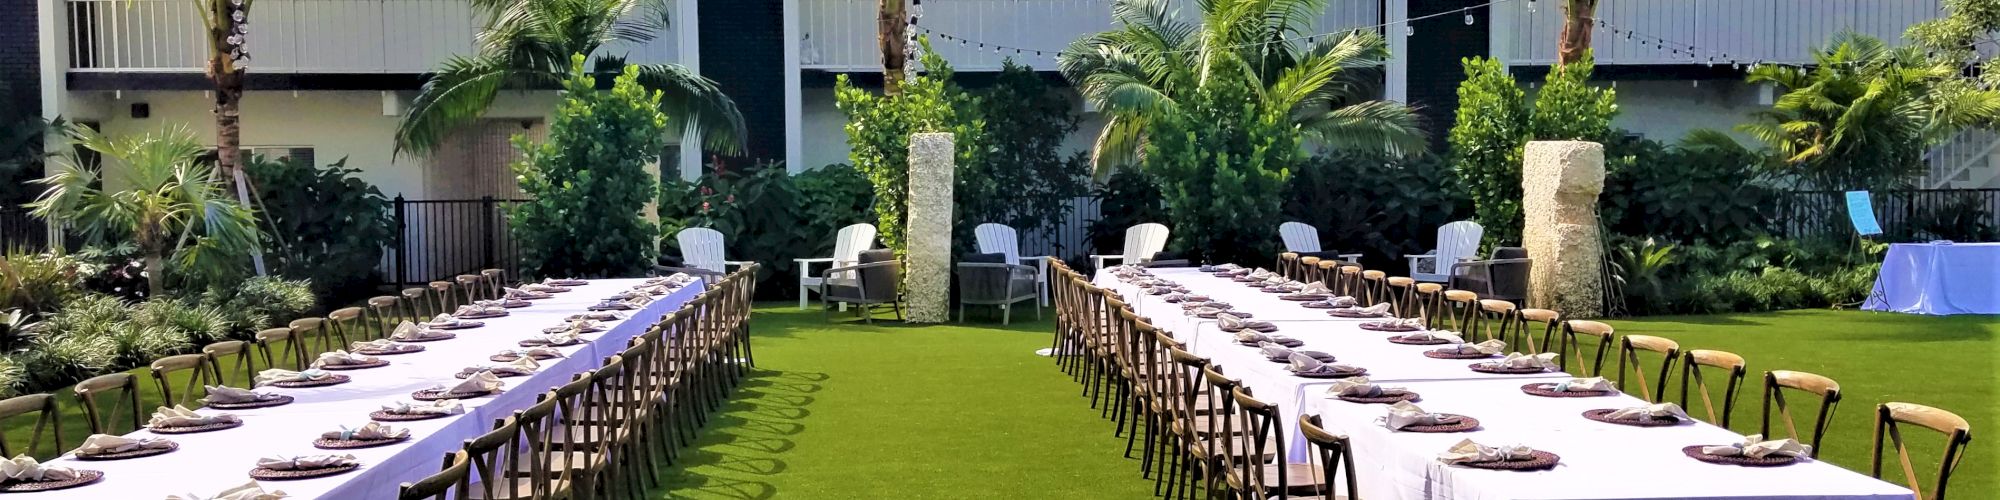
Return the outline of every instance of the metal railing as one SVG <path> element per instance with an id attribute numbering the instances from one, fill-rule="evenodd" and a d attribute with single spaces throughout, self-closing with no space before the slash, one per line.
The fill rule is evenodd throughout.
<path id="1" fill-rule="evenodd" d="M 1731 59 L 1747 62 L 1810 63 L 1812 51 L 1843 30 L 1849 30 L 1898 44 L 1908 26 L 1942 16 L 1941 0 L 1623 0 L 1599 3 L 1595 16 L 1606 24 L 1593 32 L 1593 49 L 1597 64 L 1635 65 L 1708 64 L 1711 57 L 1719 64 L 1728 65 Z M 1515 66 L 1553 64 L 1564 17 L 1563 2 L 1556 0 L 1499 2 L 1492 6 L 1495 28 L 1490 32 L 1492 53 Z M 1622 31 L 1639 33 L 1628 38 Z"/>
<path id="2" fill-rule="evenodd" d="M 2000 159 L 1995 157 L 2000 151 L 2000 135 L 1985 129 L 1974 128 L 1963 130 L 1945 143 L 1933 148 L 1923 156 L 1928 167 L 1920 185 L 1929 189 L 1940 189 L 1958 186 L 1967 187 L 1976 187 L 2000 173 Z"/>
<path id="3" fill-rule="evenodd" d="M 25 252 L 39 252 L 49 250 L 48 227 L 45 221 L 31 214 L 26 209 L 14 207 L 0 208 L 0 252 L 20 251 Z"/>
<path id="4" fill-rule="evenodd" d="M 408 200 L 399 196 L 392 200 L 392 215 L 396 238 L 391 243 L 381 267 L 386 280 L 400 289 L 413 284 L 444 280 L 460 274 L 476 274 L 479 270 L 496 268 L 506 270 L 510 276 L 519 276 L 519 250 L 508 229 L 507 208 L 527 200 L 485 197 L 478 199 L 452 200 Z"/>
<path id="5" fill-rule="evenodd" d="M 1887 241 L 1922 241 L 1976 236 L 1988 238 L 2000 233 L 2000 189 L 1921 189 L 1871 192 L 1875 215 Z M 1850 222 L 1845 194 L 1837 191 L 1796 191 L 1779 195 L 1771 230 L 1777 235 L 1792 238 L 1819 237 L 1848 237 L 1854 233 Z"/>

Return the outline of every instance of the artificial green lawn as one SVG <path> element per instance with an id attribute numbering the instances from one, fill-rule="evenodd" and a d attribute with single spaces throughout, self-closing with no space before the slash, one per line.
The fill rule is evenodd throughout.
<path id="1" fill-rule="evenodd" d="M 799 312 L 794 306 L 765 305 L 752 318 L 758 371 L 700 434 L 698 446 L 665 471 L 665 490 L 650 493 L 653 498 L 1134 498 L 1151 495 L 1151 482 L 1138 477 L 1137 462 L 1122 458 L 1123 444 L 1050 360 L 1029 353 L 1049 343 L 1050 323 L 1025 320 L 1004 328 L 993 321 L 925 327 L 879 322 L 869 327 L 837 313 L 829 323 L 816 311 Z M 1967 418 L 1975 429 L 1975 444 L 1952 484 L 1953 498 L 1977 498 L 2000 487 L 1999 460 L 1976 437 L 2000 428 L 1995 412 L 1995 337 L 2000 335 L 2000 317 L 1934 317 L 1842 311 L 1804 310 L 1776 313 L 1648 318 L 1612 321 L 1621 334 L 1649 334 L 1675 339 L 1685 348 L 1724 349 L 1747 357 L 1750 372 L 1731 427 L 1743 433 L 1757 432 L 1761 373 L 1772 368 L 1808 371 L 1836 378 L 1847 394 L 1824 446 L 1824 460 L 1866 473 L 1874 405 L 1884 401 L 1915 402 L 1949 409 Z M 1913 450 L 1931 462 L 1920 462 L 1919 471 L 1928 482 L 1942 437 L 1911 430 Z M 1701 415 L 1699 402 L 1688 409 Z"/>

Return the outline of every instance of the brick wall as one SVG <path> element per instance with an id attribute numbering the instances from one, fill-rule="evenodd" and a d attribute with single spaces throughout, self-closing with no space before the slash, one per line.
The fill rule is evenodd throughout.
<path id="1" fill-rule="evenodd" d="M 782 34 L 783 0 L 699 0 L 700 72 L 717 83 L 736 103 L 745 119 L 748 132 L 746 157 L 753 159 L 783 160 L 785 125 L 783 45 Z"/>
<path id="2" fill-rule="evenodd" d="M 1447 15 L 1413 22 L 1415 33 L 1409 37 L 1408 98 L 1410 103 L 1417 106 L 1426 123 L 1436 150 L 1443 151 L 1445 138 L 1454 123 L 1458 100 L 1455 90 L 1465 77 L 1460 59 L 1487 55 L 1490 18 L 1486 10 L 1475 10 L 1475 24 L 1465 25 L 1463 15 Z M 1480 4 L 1479 0 L 1428 0 L 1410 2 L 1410 17 L 1416 17 Z M 1400 36 L 1399 30 L 1392 30 L 1389 35 Z"/>
<path id="3" fill-rule="evenodd" d="M 39 80 L 39 61 L 37 8 L 38 0 L 0 0 L 0 86 L 5 88 L 3 97 L 19 113 L 38 116 L 40 91 Z"/>

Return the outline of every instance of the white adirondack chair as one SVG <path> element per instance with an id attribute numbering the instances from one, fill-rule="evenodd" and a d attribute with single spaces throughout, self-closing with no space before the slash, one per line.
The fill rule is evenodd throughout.
<path id="1" fill-rule="evenodd" d="M 1279 230 L 1287 251 L 1297 253 L 1318 253 L 1324 251 L 1320 243 L 1317 229 L 1313 226 L 1299 222 L 1294 221 L 1281 224 Z M 1351 254 L 1339 254 L 1340 259 L 1350 262 L 1358 262 L 1358 258 L 1363 254 L 1353 253 Z"/>
<path id="2" fill-rule="evenodd" d="M 826 282 L 827 278 L 823 276 L 814 276 L 811 271 L 814 264 L 825 264 L 827 268 L 853 265 L 857 263 L 860 253 L 871 248 L 875 242 L 877 229 L 871 223 L 858 223 L 838 230 L 833 256 L 821 258 L 805 258 L 795 259 L 800 276 L 800 301 L 799 306 L 801 310 L 808 308 L 808 292 L 817 290 L 818 285 Z"/>
<path id="3" fill-rule="evenodd" d="M 1107 260 L 1117 260 L 1121 263 L 1142 264 L 1149 262 L 1155 254 L 1163 250 L 1169 235 L 1169 229 L 1160 223 L 1144 223 L 1132 226 L 1126 231 L 1123 252 L 1117 255 L 1090 255 L 1097 269 L 1104 269 Z"/>
<path id="4" fill-rule="evenodd" d="M 1032 260 L 1037 270 L 1036 284 L 1038 289 L 1039 305 L 1048 306 L 1047 269 L 1047 256 L 1020 256 L 1018 232 L 1010 226 L 996 223 L 985 223 L 975 227 L 975 239 L 980 253 L 997 253 L 1005 255 L 1005 264 L 1018 265 L 1025 259 Z"/>
<path id="5" fill-rule="evenodd" d="M 725 240 L 723 235 L 714 229 L 697 227 L 690 227 L 677 232 L 677 238 L 685 267 L 709 271 L 719 275 L 728 273 L 728 265 L 740 266 L 748 264 L 748 261 L 730 261 L 725 258 Z"/>
<path id="6" fill-rule="evenodd" d="M 1426 254 L 1405 256 L 1409 261 L 1411 277 L 1418 282 L 1448 283 L 1453 273 L 1454 264 L 1463 261 L 1475 259 L 1483 234 L 1483 227 L 1476 223 L 1468 220 L 1448 223 L 1439 228 L 1436 249 Z M 1428 266 L 1419 265 L 1428 262 Z M 1429 272 L 1421 271 L 1428 268 Z"/>

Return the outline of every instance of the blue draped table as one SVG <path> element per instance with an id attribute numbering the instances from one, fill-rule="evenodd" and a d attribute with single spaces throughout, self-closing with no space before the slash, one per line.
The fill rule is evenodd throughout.
<path id="1" fill-rule="evenodd" d="M 1921 243 L 1917 244 L 1893 244 L 1888 251 L 1871 295 L 1863 305 L 1865 310 L 1935 315 L 1970 314 L 2000 314 L 2000 243 L 1968 243 L 1946 244 Z"/>

